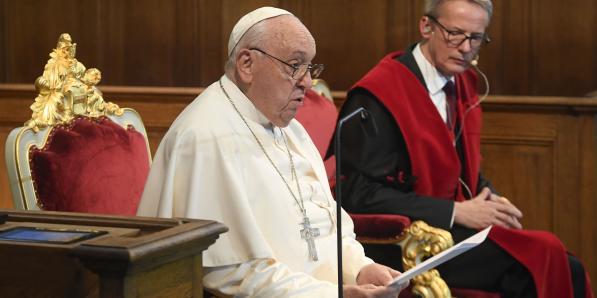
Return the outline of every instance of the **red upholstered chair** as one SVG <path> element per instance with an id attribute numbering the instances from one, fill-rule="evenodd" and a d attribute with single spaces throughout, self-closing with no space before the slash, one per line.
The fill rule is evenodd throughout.
<path id="1" fill-rule="evenodd" d="M 408 217 L 390 214 L 355 214 L 350 214 L 354 223 L 357 239 L 364 244 L 376 244 L 399 245 L 402 251 L 402 264 L 406 271 L 428 257 L 437 254 L 453 245 L 451 235 L 446 231 L 431 227 L 421 221 L 411 222 Z M 338 113 L 333 101 L 329 88 L 323 80 L 314 80 L 312 91 L 307 92 L 304 105 L 297 113 L 296 118 L 304 126 L 322 155 L 324 157 L 335 129 Z M 424 297 L 450 297 L 450 290 L 441 278 L 436 270 L 432 270 L 415 278 L 411 283 L 411 291 L 403 291 L 402 297 L 408 297 L 414 294 Z M 335 160 L 331 158 L 325 161 L 327 173 L 332 185 L 335 172 Z"/>
<path id="2" fill-rule="evenodd" d="M 61 34 L 57 47 L 53 50 L 43 73 L 35 82 L 36 90 L 39 94 L 31 107 L 33 111 L 32 118 L 22 127 L 14 129 L 9 135 L 6 145 L 6 158 L 14 206 L 18 209 L 80 212 L 127 215 L 135 215 L 151 162 L 146 132 L 140 117 L 134 110 L 119 107 L 115 104 L 104 101 L 101 93 L 96 86 L 102 76 L 98 69 L 87 69 L 75 59 L 75 45 L 68 34 Z"/>

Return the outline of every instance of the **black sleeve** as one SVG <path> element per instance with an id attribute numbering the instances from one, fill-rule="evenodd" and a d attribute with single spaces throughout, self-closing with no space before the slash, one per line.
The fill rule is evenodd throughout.
<path id="1" fill-rule="evenodd" d="M 411 175 L 410 162 L 406 145 L 399 128 L 389 111 L 370 93 L 362 88 L 351 91 L 340 113 L 340 118 L 362 106 L 368 110 L 379 131 L 377 135 L 371 135 L 358 118 L 345 122 L 341 137 L 342 186 L 343 206 L 347 211 L 355 213 L 382 213 L 399 214 L 407 216 L 413 220 L 423 220 L 433 226 L 449 230 L 454 206 L 454 201 L 417 195 L 413 190 L 413 185 L 416 178 Z"/>

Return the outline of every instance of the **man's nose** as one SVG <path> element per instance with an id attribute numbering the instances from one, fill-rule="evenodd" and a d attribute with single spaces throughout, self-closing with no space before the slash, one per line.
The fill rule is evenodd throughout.
<path id="1" fill-rule="evenodd" d="M 471 51 L 473 47 L 471 45 L 471 40 L 472 39 L 468 38 L 458 46 L 458 49 L 462 52 L 467 53 Z"/>
<path id="2" fill-rule="evenodd" d="M 297 84 L 297 86 L 301 86 L 302 87 L 306 89 L 304 90 L 310 89 L 312 86 L 312 80 L 311 73 L 312 72 L 308 71 L 302 77 L 298 79 Z"/>

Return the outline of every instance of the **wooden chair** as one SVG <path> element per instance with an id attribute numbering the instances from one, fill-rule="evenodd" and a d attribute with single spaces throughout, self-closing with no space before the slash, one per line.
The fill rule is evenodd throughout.
<path id="1" fill-rule="evenodd" d="M 146 132 L 139 114 L 132 109 L 122 108 L 113 103 L 104 101 L 102 94 L 96 86 L 101 79 L 101 72 L 94 68 L 87 69 L 75 58 L 76 46 L 68 33 L 61 34 L 56 47 L 51 53 L 42 75 L 34 82 L 38 95 L 31 107 L 33 117 L 22 126 L 11 131 L 6 143 L 6 160 L 15 209 L 63 211 L 129 215 L 134 215 L 144 187 L 151 160 Z"/>

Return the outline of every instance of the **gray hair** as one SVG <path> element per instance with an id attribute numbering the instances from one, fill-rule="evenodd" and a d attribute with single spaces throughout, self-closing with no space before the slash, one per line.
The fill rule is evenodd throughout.
<path id="1" fill-rule="evenodd" d="M 268 36 L 265 31 L 266 31 L 265 20 L 257 23 L 247 30 L 238 43 L 234 48 L 230 54 L 226 62 L 225 67 L 226 72 L 231 71 L 235 68 L 236 61 L 239 51 L 243 49 L 252 47 L 261 46 L 267 40 Z"/>
<path id="2" fill-rule="evenodd" d="M 439 13 L 438 11 L 441 4 L 448 0 L 426 0 L 425 3 L 425 9 L 424 11 L 425 15 L 429 15 L 437 18 Z M 468 1 L 476 4 L 483 8 L 488 14 L 489 18 L 491 19 L 493 11 L 493 7 L 492 2 L 491 0 L 468 0 Z"/>

